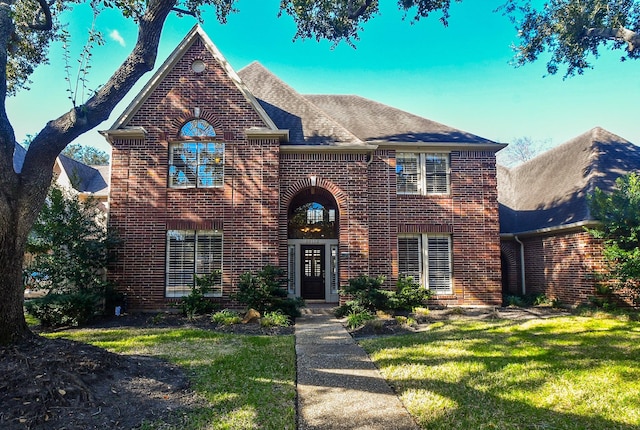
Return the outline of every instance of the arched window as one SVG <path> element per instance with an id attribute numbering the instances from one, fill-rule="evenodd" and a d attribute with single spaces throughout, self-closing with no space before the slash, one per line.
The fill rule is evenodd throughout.
<path id="1" fill-rule="evenodd" d="M 222 187 L 224 183 L 224 160 L 225 144 L 221 142 L 208 141 L 206 137 L 216 137 L 215 128 L 207 121 L 199 118 L 188 121 L 180 128 L 180 138 L 185 139 L 199 138 L 196 140 L 187 140 L 183 142 L 175 142 L 170 145 L 169 186 L 176 188 L 189 188 Z"/>
<path id="2" fill-rule="evenodd" d="M 334 239 L 338 237 L 338 212 L 336 202 L 329 193 L 320 191 L 314 194 L 307 191 L 300 194 L 292 202 L 289 213 L 289 226 L 288 237 L 291 239 Z"/>
<path id="3" fill-rule="evenodd" d="M 198 118 L 189 121 L 183 125 L 180 131 L 180 135 L 187 138 L 192 137 L 210 137 L 217 136 L 213 126 L 210 123 L 203 119 Z"/>

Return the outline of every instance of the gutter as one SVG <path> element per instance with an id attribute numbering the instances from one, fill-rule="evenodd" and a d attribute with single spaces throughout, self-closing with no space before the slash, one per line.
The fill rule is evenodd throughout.
<path id="1" fill-rule="evenodd" d="M 517 235 L 514 235 L 514 239 L 520 246 L 520 258 L 521 268 L 520 272 L 522 285 L 521 292 L 523 296 L 526 295 L 526 291 L 525 270 L 524 245 L 524 243 L 519 239 Z"/>

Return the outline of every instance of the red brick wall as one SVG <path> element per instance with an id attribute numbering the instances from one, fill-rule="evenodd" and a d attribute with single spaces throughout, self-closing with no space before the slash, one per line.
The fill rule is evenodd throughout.
<path id="1" fill-rule="evenodd" d="M 568 305 L 575 305 L 586 302 L 594 293 L 595 280 L 593 274 L 602 273 L 604 266 L 601 244 L 588 233 L 583 231 L 578 231 L 553 235 L 532 237 L 522 240 L 525 245 L 525 277 L 527 293 L 543 293 L 551 299 L 557 299 Z"/>
<path id="2" fill-rule="evenodd" d="M 278 265 L 278 170 L 279 144 L 277 139 L 250 141 L 244 137 L 244 129 L 266 126 L 223 69 L 209 54 L 199 39 L 150 95 L 127 125 L 144 127 L 149 133 L 145 140 L 118 140 L 113 143 L 110 225 L 124 241 L 118 253 L 119 259 L 108 274 L 128 296 L 128 303 L 131 309 L 163 309 L 171 300 L 164 298 L 166 247 L 166 230 L 171 229 L 221 229 L 223 233 L 223 278 L 225 295 L 234 291 L 238 276 L 248 270 L 254 270 L 266 264 Z M 183 123 L 193 118 L 194 107 L 200 108 L 202 117 L 210 121 L 225 144 L 225 184 L 223 188 L 186 189 L 168 189 L 169 142 L 176 138 Z M 208 66 L 205 72 L 196 75 L 189 67 L 196 58 L 204 59 Z"/>
<path id="3" fill-rule="evenodd" d="M 439 296 L 433 303 L 448 305 L 499 305 L 501 301 L 499 225 L 495 165 L 495 154 L 491 152 L 455 151 L 451 153 L 451 195 L 396 195 L 395 151 L 376 151 L 369 170 L 368 181 L 369 191 L 370 246 L 371 252 L 370 260 L 371 274 L 382 274 L 387 276 L 391 285 L 395 285 L 398 276 L 397 243 L 397 233 L 451 233 L 453 249 L 453 294 L 449 296 Z"/>

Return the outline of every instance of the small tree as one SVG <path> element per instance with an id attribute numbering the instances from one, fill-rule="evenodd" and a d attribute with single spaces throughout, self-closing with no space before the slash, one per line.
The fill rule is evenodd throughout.
<path id="1" fill-rule="evenodd" d="M 604 255 L 609 267 L 609 273 L 607 277 L 614 281 L 614 288 L 628 288 L 633 294 L 633 299 L 636 304 L 640 303 L 640 175 L 632 173 L 621 177 L 616 180 L 616 187 L 612 192 L 607 193 L 597 188 L 589 199 L 590 209 L 593 217 L 601 223 L 598 227 L 588 230 L 595 238 L 604 239 Z"/>
<path id="2" fill-rule="evenodd" d="M 78 196 L 52 185 L 48 198 L 33 228 L 28 241 L 27 250 L 33 255 L 33 259 L 26 269 L 26 279 L 37 286 L 48 289 L 47 299 L 28 303 L 26 308 L 39 313 L 38 317 L 51 325 L 55 325 L 64 322 L 58 318 L 48 318 L 45 314 L 53 309 L 42 304 L 54 302 L 58 313 L 64 314 L 64 309 L 60 310 L 60 302 L 83 302 L 81 314 L 88 313 L 76 319 L 75 324 L 81 323 L 100 310 L 101 302 L 106 296 L 109 287 L 105 277 L 105 269 L 110 259 L 110 250 L 117 241 L 107 231 L 104 214 L 100 209 L 96 200 L 92 199 L 82 200 Z M 86 305 L 93 302 L 93 306 Z"/>

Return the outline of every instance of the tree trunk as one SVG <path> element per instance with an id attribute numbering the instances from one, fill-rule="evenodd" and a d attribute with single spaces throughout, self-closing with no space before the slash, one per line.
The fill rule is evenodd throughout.
<path id="1" fill-rule="evenodd" d="M 19 341 L 32 335 L 26 323 L 23 308 L 24 298 L 24 290 L 22 278 L 22 268 L 24 252 L 24 241 L 19 238 L 19 231 L 12 226 L 4 224 L 0 228 L 0 344 L 6 344 Z"/>
<path id="2" fill-rule="evenodd" d="M 57 156 L 75 138 L 96 126 L 108 117 L 116 105 L 128 92 L 143 74 L 153 69 L 161 32 L 167 16 L 177 0 L 147 0 L 145 13 L 138 18 L 138 40 L 130 55 L 105 84 L 86 103 L 51 121 L 38 133 L 31 143 L 20 172 L 15 172 L 13 166 L 13 156 L 15 141 L 13 129 L 6 113 L 5 99 L 7 90 L 6 67 L 11 37 L 15 29 L 9 2 L 0 4 L 0 344 L 7 344 L 32 336 L 26 324 L 23 311 L 24 299 L 24 289 L 22 279 L 22 267 L 26 242 L 30 230 L 44 202 L 52 176 L 52 168 Z"/>

